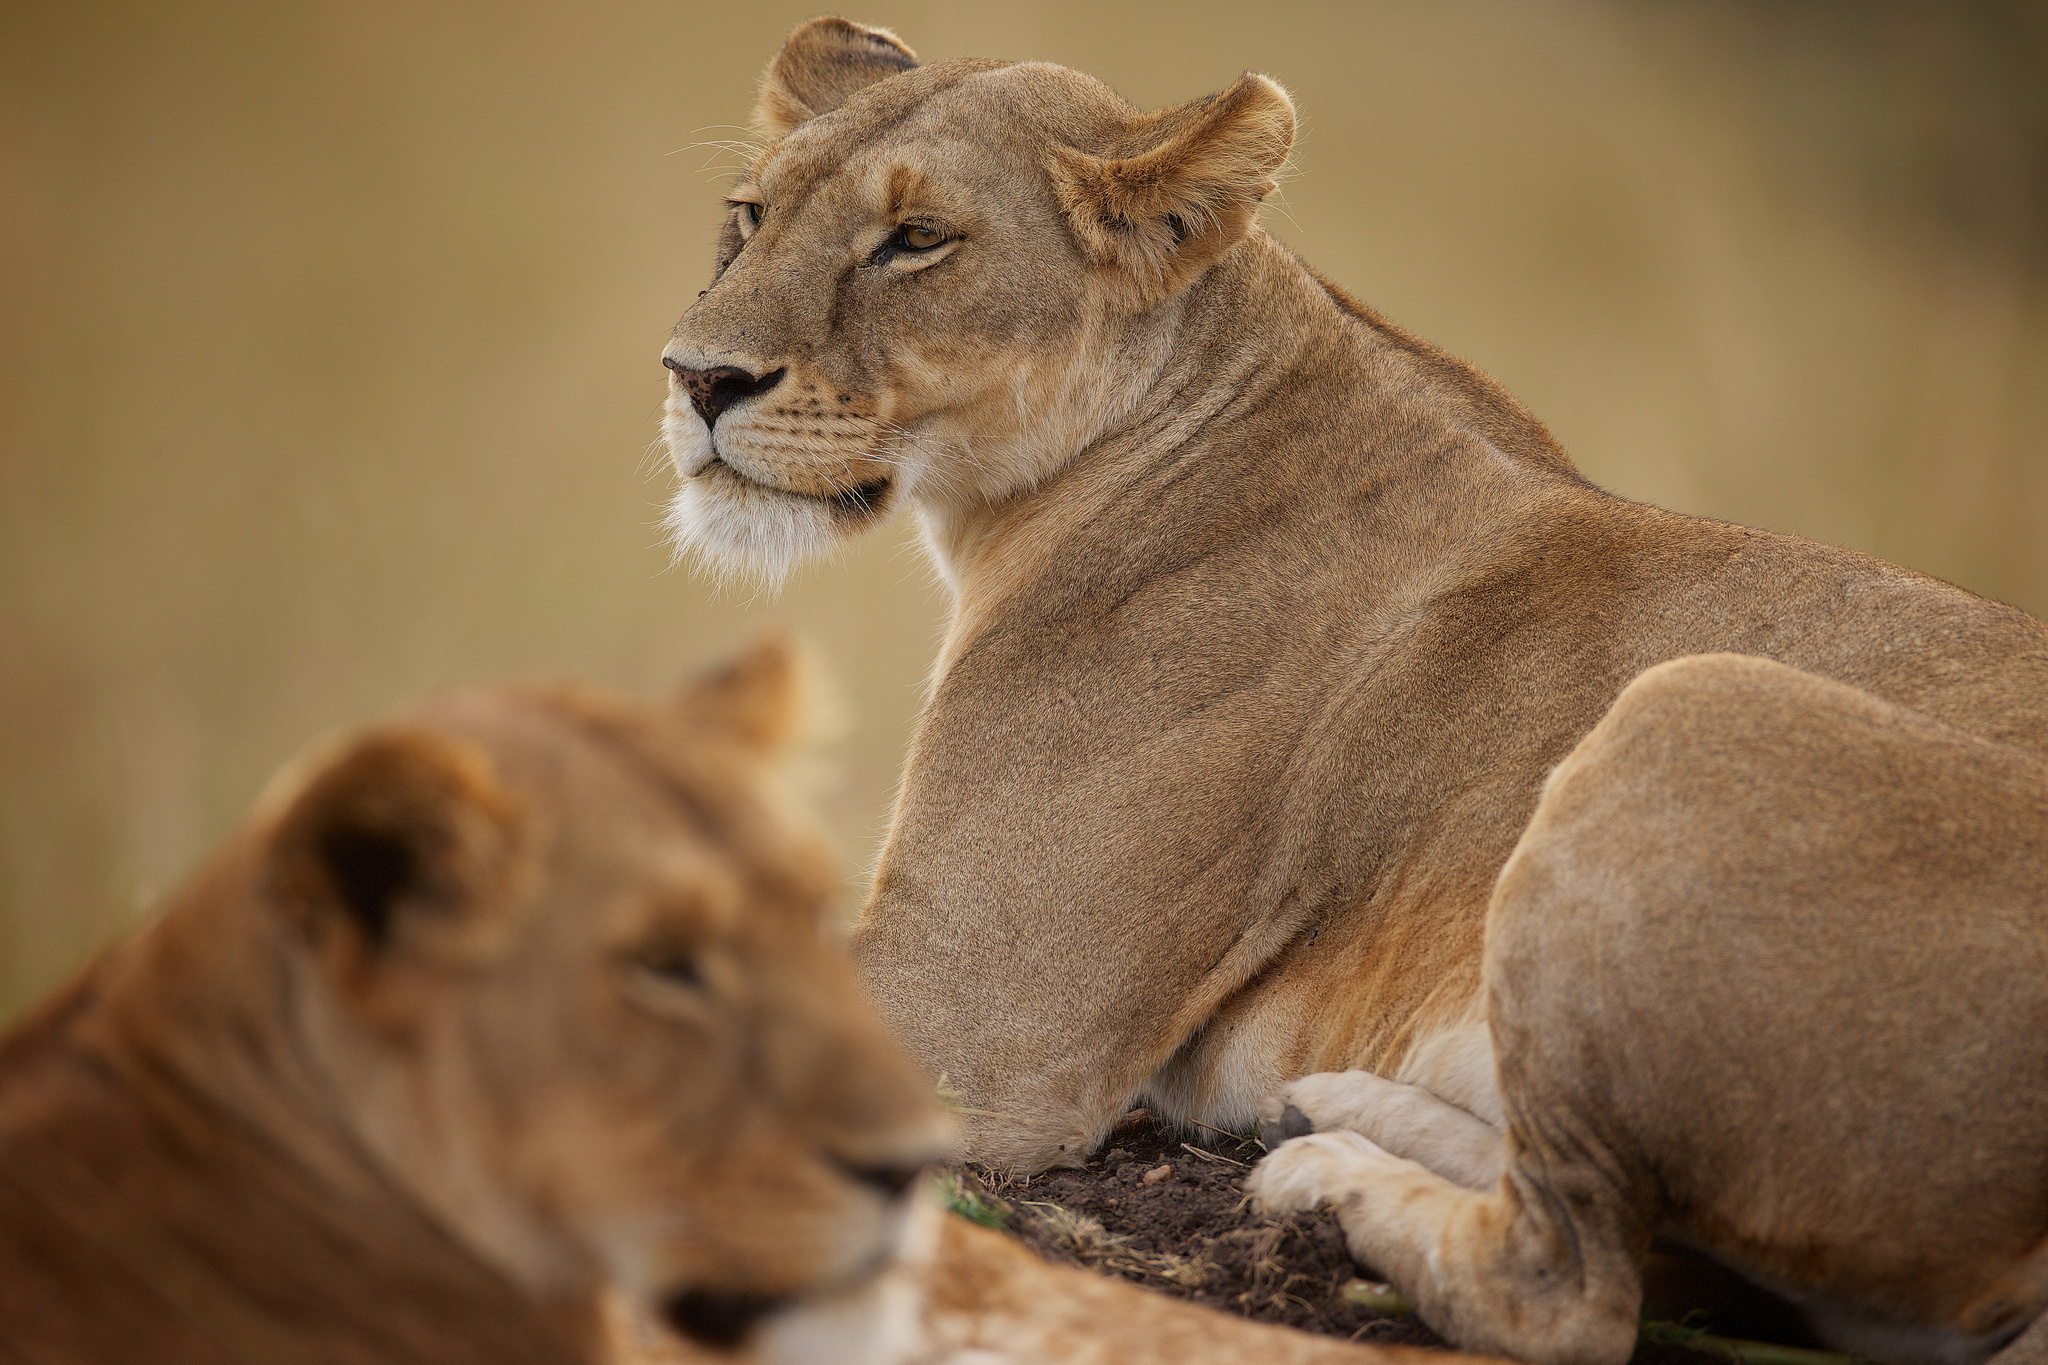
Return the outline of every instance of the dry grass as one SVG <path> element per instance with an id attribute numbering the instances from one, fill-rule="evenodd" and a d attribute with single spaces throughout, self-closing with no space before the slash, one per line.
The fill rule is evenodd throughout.
<path id="1" fill-rule="evenodd" d="M 1203 1255 L 1155 1254 L 1133 1248 L 1129 1237 L 1107 1231 L 1096 1218 L 1047 1201 L 1022 1201 L 1028 1226 L 1053 1247 L 1086 1266 L 1114 1275 L 1188 1289 L 1199 1289 L 1211 1278 L 1215 1264 Z"/>

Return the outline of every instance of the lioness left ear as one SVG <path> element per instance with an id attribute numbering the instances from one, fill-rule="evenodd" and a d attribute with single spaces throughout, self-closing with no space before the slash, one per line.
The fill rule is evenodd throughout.
<path id="1" fill-rule="evenodd" d="M 466 957 L 485 941 L 502 899 L 519 826 L 518 805 L 497 780 L 482 750 L 425 727 L 392 726 L 359 739 L 314 772 L 275 825 L 268 854 L 269 889 L 281 912 L 298 925 L 350 994 L 369 995 L 382 967 L 401 959 L 416 965 Z"/>
<path id="2" fill-rule="evenodd" d="M 1154 115 L 1143 132 L 1154 141 L 1134 155 L 1108 160 L 1061 147 L 1050 169 L 1055 189 L 1085 252 L 1097 266 L 1121 269 L 1136 287 L 1141 305 L 1148 307 L 1170 296 L 1248 232 L 1262 198 L 1277 188 L 1273 175 L 1285 161 L 1296 131 L 1295 109 L 1285 90 L 1267 77 L 1248 72 L 1223 93 Z"/>
<path id="3" fill-rule="evenodd" d="M 918 66 L 916 55 L 887 29 L 864 27 L 835 16 L 810 20 L 795 30 L 764 73 L 754 113 L 754 126 L 768 138 L 780 138 L 808 120 L 836 109 L 861 88 Z"/>

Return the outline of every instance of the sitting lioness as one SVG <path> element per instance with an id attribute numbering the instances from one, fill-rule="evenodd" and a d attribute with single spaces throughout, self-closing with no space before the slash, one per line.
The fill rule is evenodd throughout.
<path id="1" fill-rule="evenodd" d="M 712 285 L 684 314 L 662 356 L 672 374 L 665 432 L 682 481 L 670 516 L 680 544 L 720 568 L 769 577 L 908 508 L 955 603 L 872 892 L 852 948 L 887 1023 L 965 1098 L 973 1154 L 1022 1171 L 1076 1159 L 1134 1099 L 1170 1116 L 1233 1130 L 1292 1105 L 1308 1128 L 1325 1119 L 1297 1077 L 1360 1068 L 1446 1102 L 1497 1132 L 1508 1125 L 1482 968 L 1490 894 L 1552 771 L 1646 669 L 1717 651 L 1772 660 L 1993 748 L 2048 746 L 2048 628 L 2010 608 L 1842 549 L 1630 504 L 1587 484 L 1537 420 L 1483 375 L 1387 323 L 1277 245 L 1254 221 L 1291 144 L 1295 114 L 1279 85 L 1252 74 L 1216 96 L 1145 114 L 1090 77 L 1047 64 L 957 60 L 923 67 L 892 35 L 830 18 L 800 27 L 768 67 L 754 119 L 765 143 L 733 189 Z M 1866 1309 L 1912 1322 L 1935 1309 L 1898 1300 Z M 1929 1325 L 1970 1336 L 1975 1317 Z"/>
<path id="2" fill-rule="evenodd" d="M 0 1038 L 0 1361 L 30 1365 L 343 1365 L 587 1365 L 606 1360 L 741 1360 L 816 1365 L 1085 1365 L 1093 1361 L 1415 1365 L 1415 1352 L 1359 1347 L 1249 1323 L 1055 1265 L 906 1193 L 922 1165 L 949 1150 L 951 1129 L 930 1091 L 878 1026 L 818 920 L 840 878 L 819 836 L 776 786 L 774 758 L 798 724 L 791 656 L 771 642 L 655 709 L 567 689 L 461 690 L 300 765 L 167 909 Z"/>

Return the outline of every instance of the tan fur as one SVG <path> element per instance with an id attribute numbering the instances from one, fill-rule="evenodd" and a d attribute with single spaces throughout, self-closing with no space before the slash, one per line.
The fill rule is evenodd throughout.
<path id="1" fill-rule="evenodd" d="M 1323 1127 L 1341 1128 L 1285 1144 L 1254 1173 L 1249 1187 L 1275 1210 L 1334 1204 L 1356 1254 L 1397 1280 L 1452 1340 L 1541 1362 L 1623 1361 L 1633 1347 L 1642 1248 L 1659 1226 L 1803 1304 L 1825 1340 L 1867 1359 L 1983 1361 L 2048 1307 L 2048 830 L 2048 764 L 2036 750 L 1992 743 L 1855 689 L 1759 659 L 1716 654 L 1657 666 L 1635 681 L 1556 773 L 1499 881 L 1489 918 L 1484 973 L 1506 1111 L 1505 1177 L 1463 1181 L 1434 1156 L 1451 1125 L 1390 1132 L 1387 1104 L 1355 1116 L 1333 1110 L 1361 1097 L 1344 1076 L 1306 1078 L 1282 1092 Z"/>
<path id="2" fill-rule="evenodd" d="M 2048 744 L 2048 629 L 2014 610 L 1851 552 L 1628 503 L 1587 485 L 1537 421 L 1478 372 L 1399 330 L 1317 277 L 1251 222 L 1293 122 L 1277 86 L 1249 79 L 1217 98 L 1146 116 L 1083 75 L 1044 65 L 955 62 L 885 73 L 776 135 L 733 193 L 764 208 L 756 231 L 736 208 L 711 289 L 679 322 L 667 358 L 786 377 L 707 426 L 678 398 L 667 427 L 683 482 L 676 521 L 688 545 L 719 563 L 770 574 L 908 505 L 956 601 L 854 954 L 886 1021 L 977 1110 L 968 1139 L 983 1160 L 1027 1170 L 1078 1158 L 1135 1097 L 1177 1117 L 1235 1128 L 1287 1080 L 1367 1068 L 1486 1118 L 1502 1116 L 1481 967 L 1490 893 L 1551 772 L 1644 671 L 1679 657 L 1720 651 L 1774 660 L 1982 741 L 2037 750 Z M 875 252 L 912 220 L 946 227 L 946 245 L 911 262 Z M 868 417 L 787 434 L 813 391 Z M 887 463 L 886 487 L 850 511 L 816 497 Z"/>
<path id="3" fill-rule="evenodd" d="M 778 1301 L 863 1285 L 893 1253 L 905 1201 L 868 1171 L 899 1183 L 946 1147 L 948 1129 L 926 1089 L 879 1031 L 817 923 L 838 875 L 815 831 L 775 790 L 770 749 L 789 728 L 789 656 L 769 645 L 654 710 L 568 690 L 455 691 L 306 765 L 159 916 L 8 1033 L 0 1052 L 0 1341 L 27 1360 L 194 1362 L 585 1362 L 602 1356 L 597 1296 L 612 1291 L 652 1317 L 691 1295 Z"/>
<path id="4" fill-rule="evenodd" d="M 715 439 L 675 380 L 663 429 L 683 484 L 669 516 L 679 544 L 718 565 L 776 581 L 794 560 L 821 551 L 900 503 L 915 502 L 934 538 L 949 542 L 978 512 L 1047 478 L 1128 411 L 1132 362 L 1156 374 L 1167 354 L 1132 331 L 1131 313 L 1183 284 L 1242 234 L 1292 140 L 1293 109 L 1276 84 L 1249 75 L 1223 97 L 1145 117 L 1104 87 L 1052 66 L 965 62 L 903 70 L 909 52 L 889 36 L 824 19 L 801 28 L 765 74 L 756 125 L 775 140 L 730 193 L 735 207 L 719 248 L 719 278 L 679 327 L 664 356 L 676 368 L 732 367 L 781 380 L 718 418 Z M 930 252 L 887 251 L 892 233 L 919 224 L 946 235 Z M 1042 194 L 1028 201 L 1011 192 L 1021 175 L 1037 181 Z M 1063 135 L 1049 142 L 1034 122 L 1051 113 Z M 880 146 L 865 132 L 868 123 L 889 129 Z M 1088 260 L 1076 256 L 1072 233 L 1086 238 Z"/>
<path id="5" fill-rule="evenodd" d="M 916 55 L 887 29 L 854 25 L 842 19 L 826 18 L 803 25 L 771 63 L 763 78 L 754 116 L 755 127 L 769 137 L 781 137 L 800 124 L 839 106 L 851 95 L 876 80 L 917 66 Z"/>

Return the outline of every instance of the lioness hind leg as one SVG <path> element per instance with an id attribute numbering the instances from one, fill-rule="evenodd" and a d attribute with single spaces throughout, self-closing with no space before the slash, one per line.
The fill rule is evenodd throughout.
<path id="1" fill-rule="evenodd" d="M 1345 1130 L 1359 1133 L 1387 1152 L 1417 1162 L 1430 1171 L 1468 1189 L 1487 1190 L 1497 1183 L 1506 1166 L 1502 1133 L 1482 1120 L 1416 1085 L 1393 1081 L 1364 1070 L 1312 1074 L 1289 1083 L 1267 1099 L 1260 1109 L 1260 1137 L 1272 1149 L 1283 1141 L 1309 1133 Z"/>
<path id="2" fill-rule="evenodd" d="M 1505 1354 L 1539 1365 L 1620 1365 L 1633 1353 L 1641 1284 L 1625 1205 L 1582 1181 L 1569 1198 L 1558 1199 L 1555 1175 L 1540 1185 L 1513 1171 L 1490 1192 L 1471 1191 L 1389 1152 L 1356 1133 L 1339 1130 L 1288 1140 L 1256 1168 L 1245 1187 L 1265 1212 L 1299 1212 L 1327 1202 L 1336 1212 L 1353 1258 L 1391 1279 L 1414 1302 L 1421 1319 L 1462 1349 Z"/>

